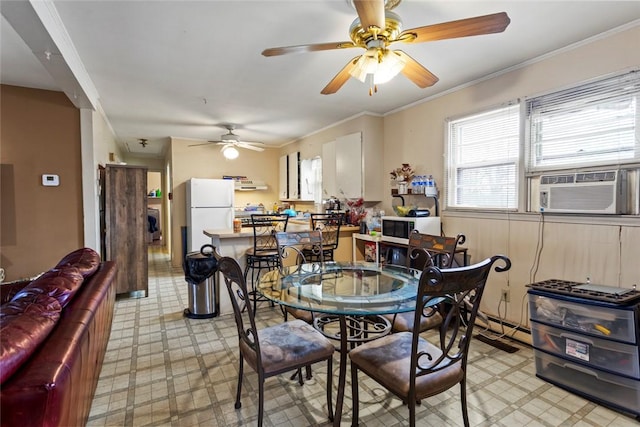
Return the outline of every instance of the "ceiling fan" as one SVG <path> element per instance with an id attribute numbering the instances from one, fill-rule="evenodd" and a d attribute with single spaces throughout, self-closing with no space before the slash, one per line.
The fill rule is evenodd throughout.
<path id="1" fill-rule="evenodd" d="M 424 88 L 434 85 L 439 78 L 403 51 L 389 49 L 390 45 L 397 42 L 408 43 L 418 43 L 502 32 L 510 24 L 510 18 L 503 12 L 409 29 L 403 31 L 400 17 L 390 10 L 399 4 L 401 0 L 351 0 L 359 16 L 353 22 L 349 30 L 351 41 L 333 42 L 270 48 L 261 52 L 266 57 L 295 53 L 354 48 L 362 48 L 366 50 L 364 54 L 354 57 L 326 86 L 320 93 L 327 95 L 337 92 L 351 76 L 363 81 L 368 80 L 370 88 L 369 95 L 377 91 L 377 84 L 388 81 L 400 72 L 419 87 Z"/>
<path id="2" fill-rule="evenodd" d="M 233 133 L 235 129 L 235 125 L 229 124 L 223 125 L 228 131 L 228 133 L 221 135 L 220 140 L 210 141 L 206 143 L 214 143 L 221 146 L 221 151 L 226 158 L 231 159 L 237 158 L 239 154 L 237 148 L 242 148 L 260 152 L 264 151 L 264 143 L 258 142 L 243 141 L 237 134 Z M 193 144 L 196 145 L 204 145 L 202 144 Z"/>

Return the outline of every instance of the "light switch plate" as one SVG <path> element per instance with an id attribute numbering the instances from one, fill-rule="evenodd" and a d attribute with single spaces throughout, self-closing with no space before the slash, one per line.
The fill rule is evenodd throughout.
<path id="1" fill-rule="evenodd" d="M 45 186 L 59 186 L 59 176 L 54 174 L 43 174 L 42 177 L 42 185 Z"/>

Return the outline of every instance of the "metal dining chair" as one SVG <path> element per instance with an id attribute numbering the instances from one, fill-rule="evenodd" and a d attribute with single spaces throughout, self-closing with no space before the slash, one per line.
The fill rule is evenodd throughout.
<path id="1" fill-rule="evenodd" d="M 308 262 L 307 255 L 310 254 L 320 263 L 324 262 L 322 246 L 323 240 L 321 231 L 317 230 L 312 231 L 290 232 L 275 232 L 275 239 L 276 237 L 280 265 L 281 267 L 285 265 L 300 266 Z M 283 314 L 286 321 L 289 313 L 295 318 L 303 320 L 309 324 L 313 324 L 313 313 L 309 311 L 287 307 L 283 307 Z"/>
<path id="2" fill-rule="evenodd" d="M 310 213 L 311 221 L 311 226 L 313 230 L 320 230 L 322 233 L 322 253 L 324 261 L 334 261 L 334 251 L 338 248 L 340 228 L 342 223 L 344 222 L 344 213 Z M 305 251 L 306 257 L 309 262 L 318 260 L 318 256 L 311 251 Z"/>
<path id="3" fill-rule="evenodd" d="M 423 310 L 434 303 L 443 301 L 451 306 L 439 328 L 438 342 L 432 343 L 421 337 L 419 328 L 414 328 L 413 332 L 402 332 L 391 334 L 374 341 L 360 345 L 350 351 L 353 407 L 353 417 L 352 426 L 357 426 L 359 414 L 358 371 L 361 371 L 401 399 L 409 407 L 409 426 L 415 426 L 416 403 L 423 399 L 442 393 L 459 383 L 464 426 L 469 427 L 466 397 L 466 381 L 468 353 L 476 316 L 487 279 L 494 263 L 499 261 L 504 265 L 496 265 L 494 271 L 501 272 L 509 270 L 512 262 L 506 256 L 496 255 L 474 265 L 447 269 L 428 267 L 421 274 L 417 296 L 417 305 L 414 314 L 414 323 L 419 322 Z M 466 296 L 475 293 L 467 322 L 463 321 L 461 313 L 465 308 Z"/>
<path id="4" fill-rule="evenodd" d="M 246 282 L 251 284 L 250 299 L 245 303 L 253 302 L 253 306 L 254 312 L 257 308 L 257 302 L 266 301 L 256 290 L 256 286 L 259 281 L 260 274 L 265 271 L 277 268 L 279 265 L 279 257 L 274 233 L 280 231 L 286 231 L 289 216 L 285 214 L 252 214 L 251 218 L 254 238 L 253 247 L 249 248 L 245 253 L 246 257 L 246 265 L 244 273 L 244 278 Z"/>
<path id="5" fill-rule="evenodd" d="M 253 307 L 247 303 L 244 308 L 240 307 L 239 301 L 236 296 L 248 302 L 249 294 L 241 268 L 235 259 L 228 257 L 218 257 L 218 269 L 223 275 L 230 298 L 236 322 L 240 351 L 237 390 L 235 408 L 241 408 L 241 395 L 245 361 L 258 375 L 258 392 L 259 396 L 258 415 L 258 426 L 262 426 L 264 410 L 264 383 L 267 378 L 291 371 L 295 371 L 315 363 L 327 361 L 327 378 L 326 391 L 328 418 L 333 421 L 333 411 L 331 398 L 332 384 L 332 366 L 334 347 L 332 343 L 310 325 L 300 319 L 260 329 L 256 327 Z"/>
<path id="6" fill-rule="evenodd" d="M 275 236 L 277 243 L 278 253 L 280 257 L 280 268 L 282 269 L 285 265 L 289 266 L 288 274 L 294 274 L 297 272 L 290 269 L 297 266 L 300 268 L 307 263 L 307 254 L 309 254 L 321 264 L 323 261 L 323 253 L 322 246 L 323 240 L 321 231 L 317 230 L 310 231 L 286 232 L 276 232 Z M 314 319 L 313 312 L 282 305 L 281 308 L 286 322 L 289 315 L 306 323 L 312 325 Z M 301 370 L 299 370 L 291 376 L 291 380 L 297 376 L 301 386 L 303 382 Z M 311 367 L 307 365 L 306 370 L 306 380 L 312 379 Z"/>
<path id="7" fill-rule="evenodd" d="M 441 268 L 450 268 L 454 261 L 454 257 L 458 244 L 463 244 L 466 240 L 464 234 L 459 234 L 455 237 L 451 237 L 425 234 L 414 231 L 409 235 L 409 241 L 406 260 L 406 267 L 410 267 L 422 270 L 427 267 L 434 266 Z M 414 328 L 414 312 L 397 313 L 383 316 L 392 323 L 392 332 L 412 332 Z M 422 332 L 436 327 L 441 324 L 443 319 L 440 311 L 441 307 L 436 306 L 432 307 L 427 307 L 420 318 L 419 329 Z"/>

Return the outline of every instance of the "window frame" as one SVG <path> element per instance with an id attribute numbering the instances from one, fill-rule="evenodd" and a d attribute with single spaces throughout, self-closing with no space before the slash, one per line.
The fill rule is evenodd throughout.
<path id="1" fill-rule="evenodd" d="M 522 129 L 523 123 L 523 103 L 518 99 L 506 103 L 490 106 L 474 112 L 445 119 L 445 147 L 444 166 L 445 174 L 444 209 L 451 211 L 479 211 L 516 212 L 522 209 L 525 198 L 525 194 L 523 180 L 524 176 L 523 141 L 523 133 Z M 460 168 L 452 163 L 454 147 L 452 143 L 452 126 L 456 122 L 495 112 L 503 109 L 508 110 L 512 109 L 517 111 L 518 132 L 517 137 L 517 153 L 511 162 L 508 158 L 503 158 L 496 161 L 482 161 L 466 165 L 467 169 L 485 165 L 491 167 L 514 164 L 515 170 L 514 185 L 515 197 L 515 203 L 514 207 L 484 206 L 467 206 L 451 204 L 449 199 L 456 196 L 452 194 L 456 186 L 455 174 Z"/>
<path id="2" fill-rule="evenodd" d="M 609 169 L 632 169 L 640 164 L 640 93 L 635 95 L 636 109 L 636 120 L 635 127 L 636 149 L 638 153 L 633 159 L 601 160 L 583 162 L 565 163 L 554 165 L 544 165 L 540 166 L 535 164 L 534 154 L 535 146 L 532 140 L 533 126 L 531 115 L 531 103 L 538 102 L 546 98 L 554 103 L 558 97 L 562 97 L 573 92 L 574 96 L 572 102 L 581 101 L 579 96 L 608 81 L 623 80 L 627 77 L 632 80 L 635 73 L 635 80 L 640 79 L 640 69 L 636 68 L 613 74 L 605 75 L 532 96 L 526 97 L 522 103 L 523 125 L 521 129 L 523 133 L 523 162 L 525 177 L 530 178 L 549 173 L 568 171 L 600 170 Z M 587 98 L 588 93 L 582 99 Z M 568 154 L 565 158 L 571 158 Z"/>

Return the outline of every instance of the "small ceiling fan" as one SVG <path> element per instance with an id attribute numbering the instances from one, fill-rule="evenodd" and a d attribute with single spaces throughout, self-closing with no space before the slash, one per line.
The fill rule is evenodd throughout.
<path id="1" fill-rule="evenodd" d="M 397 42 L 408 43 L 418 43 L 502 32 L 511 23 L 508 15 L 504 12 L 403 30 L 400 16 L 390 11 L 402 0 L 351 0 L 359 16 L 353 22 L 349 30 L 351 41 L 333 42 L 270 48 L 261 53 L 268 57 L 294 53 L 353 48 L 357 47 L 367 50 L 364 54 L 354 57 L 326 86 L 320 93 L 325 94 L 332 94 L 338 91 L 351 76 L 363 81 L 368 80 L 370 88 L 369 95 L 377 91 L 377 84 L 388 81 L 400 72 L 419 87 L 424 88 L 434 85 L 438 80 L 436 76 L 403 51 L 389 49 L 390 45 Z"/>
<path id="2" fill-rule="evenodd" d="M 236 134 L 232 132 L 235 130 L 235 125 L 229 124 L 223 125 L 228 131 L 228 133 L 221 135 L 220 140 L 213 140 L 203 144 L 194 144 L 190 146 L 202 145 L 210 143 L 214 143 L 221 146 L 221 151 L 226 158 L 231 159 L 237 158 L 239 154 L 237 148 L 242 148 L 260 152 L 264 151 L 264 144 L 261 142 L 256 142 L 244 141 Z"/>

